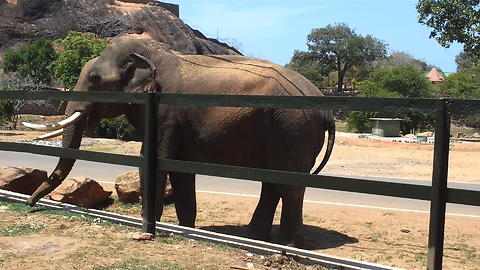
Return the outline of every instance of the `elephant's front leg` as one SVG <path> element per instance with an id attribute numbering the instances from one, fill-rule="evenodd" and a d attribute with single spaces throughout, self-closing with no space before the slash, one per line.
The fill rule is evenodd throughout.
<path id="1" fill-rule="evenodd" d="M 167 171 L 157 171 L 155 187 L 156 188 L 155 199 L 155 220 L 159 222 L 163 212 L 163 204 L 164 200 L 166 183 L 167 175 Z M 144 201 L 145 197 L 144 198 L 145 187 L 144 183 L 145 179 L 144 174 L 144 169 L 139 167 L 140 183 L 140 192 L 142 200 L 142 217 L 145 213 L 146 209 L 144 209 L 146 205 L 147 201 Z"/>
<path id="2" fill-rule="evenodd" d="M 281 244 L 303 248 L 304 244 L 304 232 L 302 215 L 304 194 L 305 192 L 305 187 L 291 186 L 279 185 L 278 188 L 282 198 L 282 210 L 280 224 L 280 228 L 277 241 Z"/>
<path id="3" fill-rule="evenodd" d="M 195 174 L 189 174 L 174 172 L 170 172 L 169 174 L 174 196 L 176 213 L 177 213 L 177 217 L 181 226 L 193 227 L 195 226 L 196 212 L 196 204 L 195 181 Z"/>

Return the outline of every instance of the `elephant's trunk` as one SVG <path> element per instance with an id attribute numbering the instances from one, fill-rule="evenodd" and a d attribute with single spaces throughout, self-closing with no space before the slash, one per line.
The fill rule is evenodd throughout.
<path id="1" fill-rule="evenodd" d="M 40 185 L 26 202 L 27 205 L 34 206 L 37 201 L 58 187 L 67 176 L 70 172 L 76 160 L 67 158 L 60 158 L 60 159 L 53 173 L 49 176 L 47 180 Z M 79 149 L 81 142 L 83 132 L 85 128 L 85 117 L 71 126 L 64 129 L 62 144 L 62 148 L 68 148 Z"/>

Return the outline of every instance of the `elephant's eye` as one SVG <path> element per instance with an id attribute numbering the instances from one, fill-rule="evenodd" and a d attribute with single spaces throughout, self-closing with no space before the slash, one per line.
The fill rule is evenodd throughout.
<path id="1" fill-rule="evenodd" d="M 133 59 L 129 58 L 125 59 L 125 60 L 122 65 L 122 67 L 125 71 L 131 67 L 133 63 Z"/>

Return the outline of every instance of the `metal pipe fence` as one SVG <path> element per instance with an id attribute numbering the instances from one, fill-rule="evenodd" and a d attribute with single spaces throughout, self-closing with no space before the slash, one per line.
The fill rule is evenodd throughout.
<path id="1" fill-rule="evenodd" d="M 344 97 L 268 96 L 175 94 L 151 93 L 78 92 L 38 91 L 0 91 L 0 99 L 26 99 L 126 103 L 145 104 L 146 134 L 143 142 L 144 156 L 140 157 L 101 153 L 82 150 L 13 143 L 0 142 L 0 150 L 22 152 L 138 167 L 143 171 L 144 181 L 144 212 L 143 225 L 146 232 L 155 232 L 155 210 L 156 170 L 160 170 L 209 175 L 249 180 L 335 190 L 398 197 L 431 201 L 427 265 L 427 269 L 442 269 L 442 262 L 446 204 L 451 203 L 476 206 L 480 206 L 480 192 L 471 190 L 448 188 L 448 167 L 451 114 L 472 115 L 480 114 L 480 100 L 372 98 Z M 157 113 L 158 106 L 163 104 L 168 105 L 248 107 L 272 108 L 394 112 L 435 114 L 435 136 L 433 169 L 431 186 L 378 181 L 360 177 L 322 174 L 314 175 L 289 172 L 173 160 L 156 159 Z"/>

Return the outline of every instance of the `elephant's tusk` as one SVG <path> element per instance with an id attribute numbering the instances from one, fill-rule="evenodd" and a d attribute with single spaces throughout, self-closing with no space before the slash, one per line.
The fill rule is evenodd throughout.
<path id="1" fill-rule="evenodd" d="M 81 112 L 76 112 L 66 119 L 59 122 L 48 124 L 35 124 L 26 122 L 22 122 L 22 124 L 32 129 L 38 130 L 49 131 L 56 130 L 69 126 L 73 125 L 76 122 L 82 117 L 83 113 Z"/>
<path id="2" fill-rule="evenodd" d="M 34 140 L 41 140 L 48 139 L 62 135 L 63 131 L 63 128 L 60 129 L 46 134 L 44 134 L 39 136 L 33 139 Z"/>

